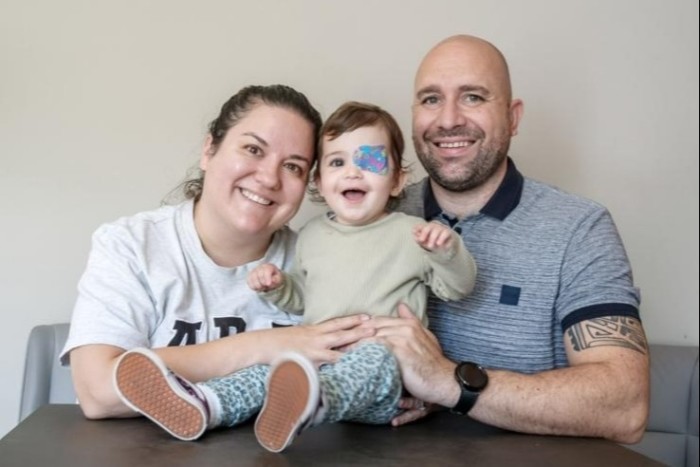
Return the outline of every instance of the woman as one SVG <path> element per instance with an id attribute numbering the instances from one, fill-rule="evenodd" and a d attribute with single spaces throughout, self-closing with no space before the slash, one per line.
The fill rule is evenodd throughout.
<path id="1" fill-rule="evenodd" d="M 211 125 L 200 158 L 201 177 L 184 184 L 187 201 L 106 224 L 96 231 L 87 267 L 79 285 L 79 294 L 62 360 L 71 364 L 75 389 L 83 412 L 88 419 L 135 415 L 120 401 L 112 385 L 113 368 L 119 356 L 131 347 L 151 347 L 164 361 L 167 366 L 191 381 L 200 381 L 227 374 L 257 363 L 269 364 L 281 351 L 296 350 L 318 363 L 336 360 L 341 354 L 333 349 L 372 335 L 373 331 L 359 326 L 366 317 L 353 316 L 313 326 L 287 327 L 298 323 L 298 318 L 280 311 L 262 301 L 245 285 L 248 272 L 262 262 L 271 262 L 283 269 L 290 267 L 296 235 L 285 225 L 299 209 L 315 157 L 316 139 L 321 123 L 320 116 L 301 93 L 282 85 L 246 87 L 227 101 Z"/>

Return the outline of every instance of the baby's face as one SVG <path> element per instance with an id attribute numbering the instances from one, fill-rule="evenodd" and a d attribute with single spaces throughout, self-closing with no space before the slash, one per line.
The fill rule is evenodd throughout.
<path id="1" fill-rule="evenodd" d="M 367 225 L 386 215 L 386 207 L 390 196 L 397 196 L 401 187 L 395 174 L 396 168 L 391 156 L 389 138 L 385 131 L 380 126 L 368 126 L 344 133 L 333 139 L 324 135 L 320 163 L 320 176 L 316 183 L 318 190 L 336 216 L 336 220 L 340 223 L 350 225 Z"/>

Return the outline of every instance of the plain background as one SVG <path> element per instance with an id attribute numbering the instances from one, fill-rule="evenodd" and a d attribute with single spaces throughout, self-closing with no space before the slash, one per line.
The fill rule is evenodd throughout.
<path id="1" fill-rule="evenodd" d="M 341 2 L 318 0 L 183 1 L 173 0 L 0 0 L 0 290 L 2 317 L 0 345 L 0 436 L 10 430 L 17 421 L 26 339 L 33 325 L 68 321 L 89 250 L 91 234 L 101 223 L 155 207 L 197 160 L 207 125 L 227 98 L 245 84 L 284 82 L 306 93 L 326 118 L 343 100 L 363 100 L 378 104 L 396 115 L 408 138 L 408 157 L 414 159 L 410 136 L 410 108 L 414 73 L 420 59 L 434 43 L 457 32 L 482 36 L 499 46 L 510 62 L 515 95 L 525 100 L 525 117 L 510 152 L 523 173 L 605 204 L 611 210 L 626 245 L 643 298 L 641 313 L 650 342 L 698 345 L 698 4 L 696 0 L 500 0 L 484 2 L 465 0 L 356 0 Z M 306 206 L 292 224 L 298 227 L 315 210 Z M 416 166 L 415 179 L 424 173 Z"/>

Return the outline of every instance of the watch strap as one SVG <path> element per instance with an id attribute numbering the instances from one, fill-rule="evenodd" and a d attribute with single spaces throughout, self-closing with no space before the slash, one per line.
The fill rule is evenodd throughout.
<path id="1" fill-rule="evenodd" d="M 479 393 L 471 391 L 460 385 L 461 392 L 460 397 L 457 403 L 451 410 L 451 412 L 460 415 L 466 415 L 472 408 L 475 404 L 478 398 Z"/>
<path id="2" fill-rule="evenodd" d="M 488 376 L 484 369 L 479 365 L 475 363 L 467 361 L 462 361 L 455 367 L 454 376 L 459 385 L 461 393 L 458 402 L 451 410 L 454 413 L 461 415 L 466 415 L 475 405 L 479 395 L 488 383 Z"/>

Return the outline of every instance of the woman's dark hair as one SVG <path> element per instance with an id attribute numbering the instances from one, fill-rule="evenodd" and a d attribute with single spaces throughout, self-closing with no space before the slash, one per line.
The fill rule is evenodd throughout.
<path id="1" fill-rule="evenodd" d="M 230 129 L 249 113 L 258 103 L 288 109 L 297 113 L 312 125 L 314 137 L 317 141 L 322 124 L 322 120 L 318 111 L 313 107 L 304 94 L 286 85 L 276 84 L 274 85 L 252 85 L 243 88 L 224 103 L 218 116 L 209 125 L 209 134 L 212 139 L 212 149 L 216 151 Z M 191 177 L 181 184 L 184 198 L 198 200 L 201 195 L 204 181 L 204 173 L 201 169 L 197 168 Z M 312 161 L 312 166 L 318 157 L 316 149 Z"/>

